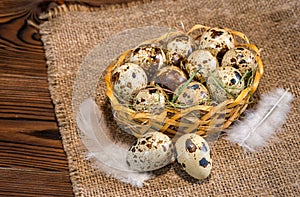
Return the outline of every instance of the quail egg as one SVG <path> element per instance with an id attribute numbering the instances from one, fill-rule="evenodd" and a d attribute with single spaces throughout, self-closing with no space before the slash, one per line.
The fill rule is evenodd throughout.
<path id="1" fill-rule="evenodd" d="M 257 67 L 257 63 L 255 58 L 255 54 L 253 52 L 246 48 L 242 47 L 235 47 L 226 52 L 222 60 L 222 62 L 221 66 L 223 67 L 227 66 L 231 66 L 239 70 L 242 75 L 249 71 L 250 72 L 256 68 Z"/>
<path id="2" fill-rule="evenodd" d="M 228 98 L 236 98 L 245 87 L 244 82 L 244 80 L 242 80 L 242 76 L 238 69 L 228 66 L 226 67 L 222 67 L 218 68 L 216 72 L 209 77 L 207 81 L 207 86 L 211 96 L 215 101 L 220 102 L 224 101 Z"/>
<path id="3" fill-rule="evenodd" d="M 132 51 L 129 61 L 130 62 L 137 64 L 142 68 L 144 69 L 149 79 L 151 79 L 151 78 L 156 71 L 163 67 L 166 60 L 165 54 L 163 50 L 161 48 L 149 46 L 141 46 L 143 47 L 138 47 Z"/>
<path id="4" fill-rule="evenodd" d="M 187 87 L 183 87 L 185 84 L 180 85 L 175 91 L 175 94 L 178 95 L 176 102 L 183 106 L 191 106 L 201 104 L 203 104 L 209 100 L 209 93 L 207 89 L 203 84 L 199 82 L 194 81 L 190 83 L 189 83 Z"/>
<path id="5" fill-rule="evenodd" d="M 137 91 L 147 86 L 147 82 L 148 82 L 147 76 L 145 72 L 141 67 L 136 64 L 130 63 L 126 63 L 114 69 L 111 80 L 113 85 L 113 88 L 114 92 L 120 100 L 129 101 L 132 96 L 132 93 Z"/>
<path id="6" fill-rule="evenodd" d="M 209 51 L 205 50 L 196 50 L 189 56 L 187 60 L 187 64 L 185 66 L 186 71 L 189 73 L 189 76 L 193 75 L 196 71 L 195 79 L 201 82 L 201 83 L 205 82 L 210 72 L 216 70 L 219 65 L 218 61 Z"/>
<path id="7" fill-rule="evenodd" d="M 163 68 L 156 74 L 156 75 L 154 79 L 155 83 L 161 85 L 161 86 L 166 88 L 169 89 L 174 92 L 177 87 L 184 82 L 187 81 L 187 77 L 185 73 L 179 68 L 174 66 L 167 66 Z"/>
<path id="8" fill-rule="evenodd" d="M 200 136 L 196 134 L 192 133 L 190 134 L 185 134 L 183 135 L 179 138 L 178 139 L 175 144 L 176 154 L 177 161 L 188 174 L 193 177 L 200 180 L 206 179 L 209 175 L 211 171 L 212 167 L 211 151 L 209 147 L 207 142 Z"/>
<path id="9" fill-rule="evenodd" d="M 212 54 L 212 55 L 216 57 L 220 60 L 224 56 L 225 52 L 234 47 L 234 39 L 233 35 L 229 32 L 223 29 L 219 28 L 211 28 L 209 29 L 203 33 L 199 40 L 199 49 L 205 49 L 209 50 Z"/>
<path id="10" fill-rule="evenodd" d="M 197 46 L 193 38 L 187 35 L 183 34 L 176 36 L 171 39 L 168 41 L 166 49 L 167 49 L 166 55 L 167 59 L 167 62 L 171 65 L 182 67 L 186 59 L 197 47 Z"/>
<path id="11" fill-rule="evenodd" d="M 157 114 L 163 111 L 165 107 L 166 97 L 166 95 L 162 89 L 158 87 L 152 86 L 154 87 L 148 87 L 139 91 L 133 99 L 133 107 L 136 111 L 145 112 L 156 114 Z"/>
<path id="12" fill-rule="evenodd" d="M 158 169 L 163 167 L 169 164 L 175 160 L 174 155 L 174 147 L 170 138 L 166 135 L 160 132 L 151 132 L 145 134 L 137 139 L 136 143 L 132 146 L 130 148 L 128 152 L 126 160 L 129 167 L 134 170 L 141 171 L 150 171 Z"/>

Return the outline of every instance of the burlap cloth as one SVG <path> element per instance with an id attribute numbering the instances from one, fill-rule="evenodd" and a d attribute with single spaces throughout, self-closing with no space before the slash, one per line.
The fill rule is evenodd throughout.
<path id="1" fill-rule="evenodd" d="M 74 5 L 68 8 L 62 7 L 50 13 L 52 19 L 40 26 L 44 44 L 48 67 L 49 87 L 53 101 L 65 151 L 67 155 L 73 188 L 75 196 L 300 196 L 300 163 L 299 150 L 300 146 L 299 89 L 300 80 L 299 70 L 300 58 L 299 31 L 299 0 L 285 1 L 262 1 L 258 0 L 248 1 L 226 0 L 228 1 L 211 0 L 193 1 L 181 0 L 175 1 L 171 0 L 161 1 L 136 2 L 120 6 L 110 6 L 99 8 L 91 8 Z M 260 92 L 265 92 L 277 87 L 289 88 L 295 97 L 292 108 L 286 123 L 279 131 L 274 141 L 257 153 L 244 152 L 242 148 L 223 139 L 218 140 L 212 150 L 214 162 L 213 170 L 210 179 L 203 181 L 195 181 L 178 169 L 176 164 L 170 166 L 156 177 L 148 181 L 141 189 L 107 177 L 92 166 L 82 153 L 84 149 L 76 129 L 73 90 L 78 71 L 85 61 L 91 50 L 106 38 L 121 31 L 131 28 L 151 25 L 160 26 L 174 26 L 182 23 L 188 29 L 197 23 L 212 26 L 222 26 L 244 32 L 251 40 L 255 44 L 263 49 L 262 56 L 265 68 L 265 74 L 260 85 Z M 99 101 L 105 103 L 104 83 L 100 80 L 96 95 Z M 100 65 L 101 72 L 108 65 Z M 111 118 L 110 114 L 106 115 Z"/>

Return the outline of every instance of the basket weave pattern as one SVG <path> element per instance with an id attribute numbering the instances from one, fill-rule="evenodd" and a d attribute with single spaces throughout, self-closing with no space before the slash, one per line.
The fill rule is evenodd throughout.
<path id="1" fill-rule="evenodd" d="M 259 82 L 263 74 L 263 66 L 259 51 L 257 47 L 249 42 L 249 40 L 243 33 L 228 29 L 225 29 L 235 36 L 235 46 L 245 47 L 255 52 L 256 56 L 257 67 L 251 84 L 247 87 L 234 99 L 228 99 L 217 105 L 204 105 L 206 104 L 197 105 L 182 109 L 167 107 L 159 114 L 155 114 L 143 112 L 138 112 L 120 103 L 113 91 L 113 85 L 111 79 L 113 70 L 117 67 L 123 64 L 127 56 L 132 50 L 125 51 L 120 57 L 107 68 L 105 79 L 107 89 L 106 94 L 110 101 L 113 111 L 114 117 L 120 127 L 130 133 L 137 137 L 149 131 L 160 131 L 172 137 L 175 135 L 180 135 L 186 133 L 195 132 L 202 136 L 206 136 L 217 131 L 223 130 L 230 126 L 233 122 L 239 118 L 241 114 L 245 111 L 249 104 L 251 99 L 258 88 Z M 195 25 L 186 34 L 197 37 L 198 30 L 204 29 L 205 30 L 209 29 L 209 27 L 201 25 Z M 238 43 L 237 38 L 241 39 L 245 43 Z M 154 41 L 158 42 L 165 37 L 163 36 Z"/>

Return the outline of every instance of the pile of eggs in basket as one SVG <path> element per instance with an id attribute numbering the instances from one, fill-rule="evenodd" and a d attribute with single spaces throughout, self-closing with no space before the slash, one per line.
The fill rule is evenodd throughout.
<path id="1" fill-rule="evenodd" d="M 257 65 L 255 57 L 255 53 L 245 47 L 235 46 L 233 35 L 224 29 L 212 28 L 195 38 L 183 33 L 175 33 L 169 37 L 165 43 L 161 44 L 145 44 L 137 47 L 131 51 L 123 65 L 114 69 L 112 75 L 112 80 L 114 93 L 121 103 L 126 104 L 136 111 L 158 114 L 167 106 L 175 106 L 179 108 L 183 108 L 201 104 L 208 105 L 213 102 L 219 103 L 229 98 L 235 98 L 247 85 L 246 76 L 250 75 Z"/>
<path id="2" fill-rule="evenodd" d="M 219 28 L 211 28 L 195 38 L 183 33 L 172 33 L 164 43 L 159 42 L 154 44 L 143 44 L 133 49 L 125 59 L 124 63 L 113 70 L 112 75 L 112 81 L 114 93 L 121 103 L 124 104 L 136 111 L 157 114 L 161 113 L 166 107 L 186 108 L 195 105 L 209 105 L 222 102 L 230 98 L 236 98 L 240 93 L 248 84 L 249 77 L 257 67 L 255 55 L 250 49 L 240 46 L 235 46 L 235 40 L 233 36 L 229 31 Z M 154 170 L 163 167 L 174 160 L 173 155 L 175 151 L 177 160 L 189 175 L 202 180 L 208 176 L 211 168 L 211 164 L 210 151 L 206 141 L 195 134 L 187 134 L 178 139 L 174 147 L 169 138 L 163 134 L 153 134 L 146 134 L 139 139 L 135 145 L 130 148 L 128 156 L 128 164 L 134 169 L 142 171 Z M 189 159 L 188 153 L 194 154 L 198 151 L 199 158 Z M 149 158 L 142 158 L 146 151 Z M 198 170 L 202 171 L 199 176 Z M 146 146 L 141 146 L 144 144 L 149 144 Z"/>

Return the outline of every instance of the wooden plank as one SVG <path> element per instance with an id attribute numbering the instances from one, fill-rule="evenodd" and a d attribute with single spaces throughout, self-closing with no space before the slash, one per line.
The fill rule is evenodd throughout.
<path id="1" fill-rule="evenodd" d="M 53 171 L 64 172 L 68 172 L 68 166 L 58 130 L 56 124 L 56 122 L 19 120 L 0 120 L 0 167 L 19 169 Z"/>
<path id="2" fill-rule="evenodd" d="M 72 188 L 70 186 L 70 182 L 68 173 L 43 172 L 37 171 L 9 169 L 7 168 L 0 168 L 0 196 L 26 196 L 30 197 L 35 196 L 62 196 L 64 197 L 73 196 Z"/>
<path id="3" fill-rule="evenodd" d="M 0 75 L 0 82 L 1 86 L 0 93 L 0 118 L 14 118 L 40 120 L 44 120 L 55 121 L 53 105 L 51 101 L 46 77 L 42 78 L 35 77 L 31 76 L 21 75 L 16 75 L 4 73 L 2 72 Z"/>
<path id="4" fill-rule="evenodd" d="M 47 70 L 43 47 L 38 30 L 26 23 L 28 19 L 33 21 L 38 24 L 40 21 L 36 18 L 39 13 L 47 10 L 50 4 L 55 5 L 51 1 L 37 0 L 2 0 L 0 3 L 0 196 L 73 196 L 71 183 L 69 177 L 68 166 L 55 119 L 55 115 L 48 88 L 47 77 Z"/>
<path id="5" fill-rule="evenodd" d="M 0 118 L 9 119 L 7 118 L 16 119 L 47 120 L 54 121 L 55 119 L 54 112 L 49 93 L 47 79 L 47 71 L 44 54 L 44 49 L 36 28 L 28 25 L 27 20 L 31 20 L 38 23 L 37 16 L 40 12 L 47 10 L 45 1 L 39 0 L 23 0 L 19 1 L 13 0 L 0 1 L 0 87 Z M 39 7 L 44 5 L 44 8 Z"/>

